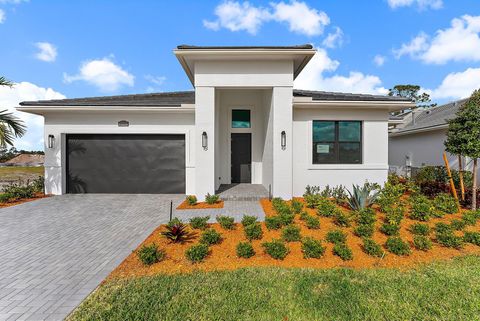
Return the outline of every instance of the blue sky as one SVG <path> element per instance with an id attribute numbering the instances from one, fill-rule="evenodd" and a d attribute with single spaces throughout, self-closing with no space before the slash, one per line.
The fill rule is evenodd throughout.
<path id="1" fill-rule="evenodd" d="M 298 88 L 370 93 L 384 93 L 395 84 L 408 83 L 420 85 L 431 94 L 434 100 L 441 103 L 466 96 L 475 88 L 480 87 L 480 0 L 400 0 L 248 1 L 120 1 L 0 0 L 0 74 L 17 83 L 14 89 L 0 88 L 0 106 L 11 109 L 21 100 L 125 94 L 192 89 L 191 85 L 171 51 L 179 44 L 214 45 L 285 45 L 311 43 L 318 48 L 318 54 L 295 84 Z M 21 113 L 30 128 L 27 136 L 18 141 L 18 148 L 43 149 L 41 118 Z"/>

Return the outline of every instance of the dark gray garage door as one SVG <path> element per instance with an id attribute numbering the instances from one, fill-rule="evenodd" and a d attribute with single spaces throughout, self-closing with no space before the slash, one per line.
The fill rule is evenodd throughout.
<path id="1" fill-rule="evenodd" d="M 185 135 L 157 135 L 135 134 L 130 135 L 104 134 L 67 134 L 66 138 L 67 158 L 67 193 L 146 193 L 150 194 L 165 193 L 185 193 Z"/>

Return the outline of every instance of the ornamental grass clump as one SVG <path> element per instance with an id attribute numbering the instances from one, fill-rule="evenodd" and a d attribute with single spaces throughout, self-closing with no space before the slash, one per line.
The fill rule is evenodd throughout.
<path id="1" fill-rule="evenodd" d="M 202 232 L 200 239 L 200 243 L 210 245 L 218 244 L 220 243 L 222 239 L 221 234 L 216 231 L 215 229 L 211 228 L 209 228 Z"/>
<path id="2" fill-rule="evenodd" d="M 243 258 L 249 258 L 255 255 L 255 252 L 251 243 L 249 242 L 239 242 L 237 246 L 236 247 L 236 253 L 238 257 Z"/>
<path id="3" fill-rule="evenodd" d="M 384 256 L 384 252 L 379 244 L 372 239 L 365 237 L 367 238 L 363 238 L 363 242 L 362 247 L 363 251 L 367 254 L 374 257 L 380 257 Z"/>
<path id="4" fill-rule="evenodd" d="M 320 258 L 324 255 L 325 251 L 325 247 L 323 246 L 321 241 L 310 237 L 307 237 L 302 239 L 302 243 L 301 247 L 304 259 L 305 258 Z"/>
<path id="5" fill-rule="evenodd" d="M 282 239 L 287 242 L 293 242 L 300 241 L 301 237 L 300 232 L 300 227 L 299 227 L 295 225 L 287 225 L 282 231 Z"/>
<path id="6" fill-rule="evenodd" d="M 208 256 L 209 252 L 209 248 L 207 244 L 200 243 L 200 244 L 193 245 L 188 248 L 185 253 L 186 258 L 191 262 L 193 263 L 197 263 L 201 262 Z"/>
<path id="7" fill-rule="evenodd" d="M 216 215 L 216 220 L 220 225 L 223 229 L 227 230 L 231 230 L 235 229 L 234 217 L 219 215 L 217 217 Z"/>
<path id="8" fill-rule="evenodd" d="M 210 218 L 210 216 L 207 216 L 203 217 L 194 217 L 189 220 L 190 221 L 190 225 L 193 229 L 197 229 L 204 230 L 208 225 L 208 221 Z"/>
<path id="9" fill-rule="evenodd" d="M 394 254 L 401 256 L 407 256 L 411 254 L 411 250 L 410 247 L 407 242 L 405 242 L 399 237 L 389 237 L 386 242 L 386 247 L 388 251 Z"/>
<path id="10" fill-rule="evenodd" d="M 263 232 L 260 224 L 258 223 L 253 223 L 255 224 L 251 224 L 244 227 L 244 231 L 245 235 L 248 240 L 261 239 L 263 236 Z"/>
<path id="11" fill-rule="evenodd" d="M 419 250 L 426 251 L 430 250 L 432 246 L 432 242 L 428 237 L 420 235 L 415 235 L 413 241 L 414 247 Z"/>
<path id="12" fill-rule="evenodd" d="M 332 230 L 327 233 L 326 238 L 326 239 L 328 242 L 336 244 L 337 243 L 345 243 L 347 238 L 346 234 L 341 230 L 337 229 L 338 230 Z"/>
<path id="13" fill-rule="evenodd" d="M 137 256 L 142 263 L 146 266 L 148 266 L 158 262 L 164 259 L 165 255 L 165 252 L 159 249 L 157 245 L 153 243 L 153 244 L 148 245 L 144 245 L 137 250 Z"/>
<path id="14" fill-rule="evenodd" d="M 339 256 L 343 261 L 352 260 L 353 258 L 353 253 L 351 249 L 344 243 L 336 243 L 333 248 L 333 254 Z"/>
<path id="15" fill-rule="evenodd" d="M 270 255 L 271 257 L 275 259 L 282 260 L 287 256 L 290 250 L 289 249 L 282 240 L 274 239 L 271 241 L 262 243 L 262 247 L 264 248 L 266 254 Z"/>

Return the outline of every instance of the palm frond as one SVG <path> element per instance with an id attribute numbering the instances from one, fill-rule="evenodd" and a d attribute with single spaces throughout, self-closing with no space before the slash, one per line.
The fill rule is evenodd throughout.
<path id="1" fill-rule="evenodd" d="M 0 77 L 0 86 L 6 86 L 11 87 L 15 84 L 14 83 L 8 80 L 4 77 Z"/>
<path id="2" fill-rule="evenodd" d="M 13 146 L 15 137 L 16 138 L 22 137 L 26 132 L 26 127 L 23 121 L 6 110 L 2 110 L 0 113 L 0 146 L 5 148 L 7 144 Z"/>

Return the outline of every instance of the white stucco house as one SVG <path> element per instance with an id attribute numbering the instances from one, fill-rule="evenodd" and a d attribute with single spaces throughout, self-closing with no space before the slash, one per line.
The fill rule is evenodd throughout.
<path id="1" fill-rule="evenodd" d="M 18 110 L 43 116 L 45 120 L 45 172 L 47 192 L 55 194 L 77 193 L 176 193 L 196 195 L 202 201 L 207 193 L 215 193 L 222 184 L 259 184 L 271 190 L 272 194 L 286 199 L 303 194 L 306 185 L 340 185 L 362 184 L 366 181 L 382 183 L 386 180 L 388 169 L 388 128 L 389 112 L 412 107 L 411 101 L 396 97 L 298 90 L 294 89 L 294 81 L 315 54 L 312 45 L 272 47 L 203 47 L 182 45 L 175 48 L 174 53 L 194 87 L 193 91 L 22 102 Z"/>

